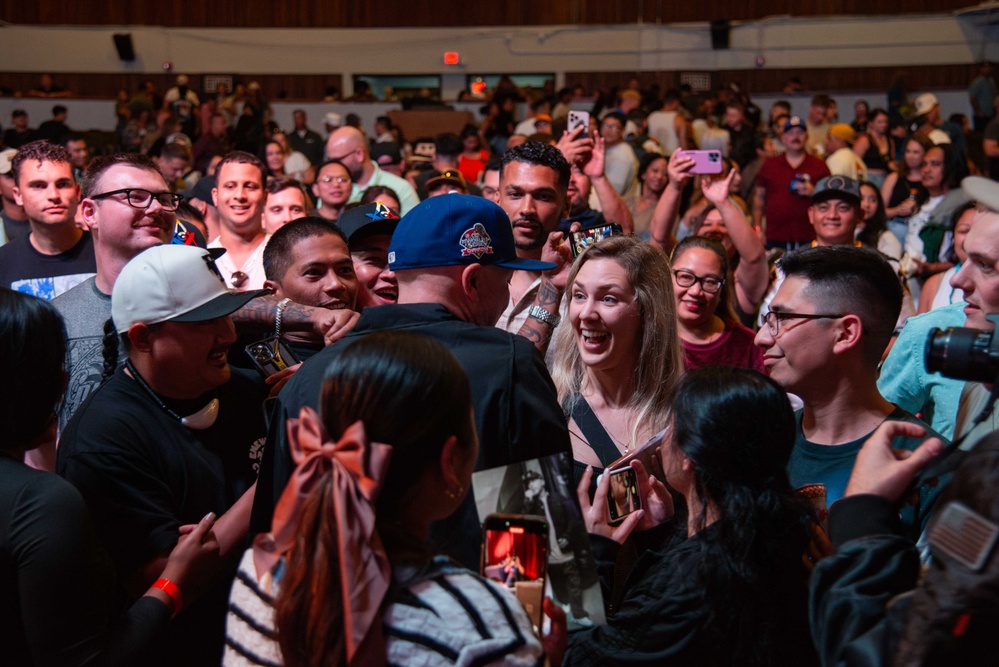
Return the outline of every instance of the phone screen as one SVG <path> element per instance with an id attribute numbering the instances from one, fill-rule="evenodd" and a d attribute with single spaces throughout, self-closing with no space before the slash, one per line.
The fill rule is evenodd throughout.
<path id="1" fill-rule="evenodd" d="M 520 515 L 489 515 L 483 525 L 484 537 L 482 564 L 482 574 L 512 590 L 523 605 L 535 626 L 540 627 L 547 561 L 549 528 L 543 518 Z"/>
<path id="2" fill-rule="evenodd" d="M 586 248 L 610 236 L 621 235 L 622 231 L 620 226 L 615 224 L 604 225 L 585 228 L 571 234 L 571 247 L 574 257 L 578 257 Z"/>
<path id="3" fill-rule="evenodd" d="M 627 467 L 610 473 L 609 490 L 607 499 L 610 522 L 620 521 L 633 512 L 641 509 L 641 497 L 638 490 L 637 477 L 634 469 Z"/>

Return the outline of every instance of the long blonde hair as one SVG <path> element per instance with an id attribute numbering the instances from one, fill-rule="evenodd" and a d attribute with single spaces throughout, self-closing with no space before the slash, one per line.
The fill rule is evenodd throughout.
<path id="1" fill-rule="evenodd" d="M 634 389 L 629 405 L 638 414 L 630 436 L 636 442 L 639 429 L 644 427 L 654 433 L 664 428 L 668 421 L 674 388 L 683 373 L 683 354 L 676 321 L 676 307 L 669 264 L 665 254 L 661 250 L 635 238 L 618 236 L 606 239 L 590 247 L 576 259 L 567 282 L 566 295 L 570 300 L 577 273 L 586 262 L 593 259 L 612 259 L 625 270 L 634 289 L 639 306 L 642 332 L 636 366 L 633 373 Z M 565 320 L 557 329 L 552 374 L 563 409 L 569 414 L 580 397 L 580 390 L 587 371 L 577 348 L 571 323 Z"/>

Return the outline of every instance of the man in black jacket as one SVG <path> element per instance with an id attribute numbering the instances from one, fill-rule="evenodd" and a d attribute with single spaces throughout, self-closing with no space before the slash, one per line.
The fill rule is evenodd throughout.
<path id="1" fill-rule="evenodd" d="M 508 217 L 501 208 L 483 198 L 454 194 L 425 200 L 397 224 L 389 251 L 389 267 L 398 275 L 399 303 L 366 309 L 351 334 L 308 360 L 281 391 L 271 422 L 250 531 L 268 532 L 274 506 L 294 468 L 285 437 L 285 419 L 297 417 L 302 405 L 316 406 L 325 370 L 331 359 L 355 338 L 385 329 L 404 329 L 429 335 L 447 346 L 465 370 L 471 382 L 480 447 L 476 470 L 491 468 L 570 450 L 566 422 L 556 398 L 556 391 L 539 353 L 527 339 L 510 334 L 493 326 L 509 300 L 509 280 L 513 270 L 548 270 L 552 264 L 518 258 Z M 478 568 L 480 529 L 471 493 L 453 516 L 433 526 L 433 548 L 451 555 L 470 568 Z"/>

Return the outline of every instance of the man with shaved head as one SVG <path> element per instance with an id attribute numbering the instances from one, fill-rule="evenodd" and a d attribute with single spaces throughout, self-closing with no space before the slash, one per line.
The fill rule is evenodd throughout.
<path id="1" fill-rule="evenodd" d="M 334 131 L 327 140 L 326 151 L 326 159 L 341 161 L 349 170 L 353 179 L 352 193 L 348 203 L 356 203 L 360 201 L 363 191 L 369 187 L 377 185 L 391 187 L 399 196 L 401 207 L 400 213 L 404 215 L 420 201 L 413 187 L 404 179 L 384 171 L 371 159 L 369 145 L 363 133 L 354 127 L 346 126 Z"/>

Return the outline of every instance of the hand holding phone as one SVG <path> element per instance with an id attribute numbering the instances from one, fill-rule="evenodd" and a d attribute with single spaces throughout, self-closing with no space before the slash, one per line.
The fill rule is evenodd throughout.
<path id="1" fill-rule="evenodd" d="M 272 336 L 246 346 L 245 350 L 259 372 L 265 379 L 282 370 L 301 362 L 295 353 L 285 340 L 279 336 Z"/>
<path id="2" fill-rule="evenodd" d="M 609 224 L 587 227 L 571 233 L 570 245 L 573 253 L 573 257 L 577 257 L 588 247 L 610 236 L 623 235 L 621 225 L 613 224 Z"/>
<path id="3" fill-rule="evenodd" d="M 641 498 L 635 471 L 631 466 L 614 471 L 609 471 L 605 474 L 609 475 L 609 490 L 607 498 L 608 512 L 611 523 L 622 521 L 628 515 L 642 508 Z"/>
<path id="4" fill-rule="evenodd" d="M 694 164 L 688 173 L 699 174 L 721 174 L 723 167 L 722 156 L 720 150 L 685 150 L 680 152 L 683 157 L 689 157 L 694 160 Z"/>
<path id="5" fill-rule="evenodd" d="M 589 137 L 590 121 L 590 114 L 585 111 L 569 110 L 567 128 L 571 134 L 577 127 L 583 127 L 580 137 Z"/>

